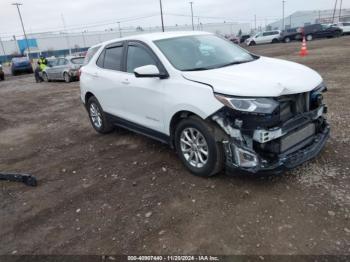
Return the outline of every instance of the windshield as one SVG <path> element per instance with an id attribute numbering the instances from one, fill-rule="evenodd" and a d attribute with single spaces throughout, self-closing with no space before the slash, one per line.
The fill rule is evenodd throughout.
<path id="1" fill-rule="evenodd" d="M 255 58 L 245 50 L 230 42 L 214 35 L 201 35 L 197 36 L 188 36 L 154 41 L 155 43 L 175 68 L 182 71 L 189 71 L 213 69 L 235 64 L 253 61 Z"/>
<path id="2" fill-rule="evenodd" d="M 78 57 L 80 58 L 75 58 L 71 59 L 71 61 L 73 64 L 77 64 L 82 65 L 84 63 L 85 57 Z"/>

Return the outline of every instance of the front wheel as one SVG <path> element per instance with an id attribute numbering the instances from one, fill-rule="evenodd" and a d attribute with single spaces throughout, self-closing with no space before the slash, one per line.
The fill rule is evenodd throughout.
<path id="1" fill-rule="evenodd" d="M 64 80 L 66 83 L 70 83 L 71 82 L 71 78 L 67 72 L 65 72 L 63 76 Z"/>
<path id="2" fill-rule="evenodd" d="M 273 39 L 272 42 L 274 44 L 279 43 L 279 40 L 277 39 Z"/>
<path id="3" fill-rule="evenodd" d="M 91 124 L 98 133 L 105 134 L 109 133 L 113 130 L 113 126 L 108 120 L 101 106 L 98 101 L 95 97 L 91 97 L 88 101 L 87 106 L 88 111 Z"/>
<path id="4" fill-rule="evenodd" d="M 290 43 L 291 41 L 292 40 L 288 37 L 287 36 L 284 40 L 285 43 Z"/>
<path id="5" fill-rule="evenodd" d="M 255 41 L 251 41 L 249 44 L 249 46 L 255 46 L 256 44 L 256 42 Z"/>
<path id="6" fill-rule="evenodd" d="M 49 80 L 48 76 L 46 72 L 44 72 L 43 71 L 42 76 L 44 82 L 49 82 Z"/>
<path id="7" fill-rule="evenodd" d="M 222 145 L 216 142 L 212 132 L 210 126 L 198 117 L 190 117 L 181 121 L 176 128 L 175 135 L 175 144 L 176 150 L 182 162 L 191 173 L 197 176 L 207 177 L 212 176 L 220 172 L 223 168 L 224 158 L 224 154 Z"/>

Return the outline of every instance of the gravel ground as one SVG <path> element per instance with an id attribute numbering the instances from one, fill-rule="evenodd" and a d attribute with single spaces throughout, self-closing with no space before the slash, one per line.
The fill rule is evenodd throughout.
<path id="1" fill-rule="evenodd" d="M 30 188 L 18 183 L 0 182 L 0 254 L 211 254 L 339 254 L 350 254 L 350 179 L 349 175 L 350 159 L 350 76 L 350 36 L 342 38 L 316 41 L 309 43 L 310 56 L 303 58 L 298 57 L 299 43 L 267 45 L 249 48 L 253 53 L 300 62 L 313 68 L 322 74 L 329 87 L 329 91 L 325 96 L 329 109 L 329 120 L 332 127 L 331 138 L 319 157 L 284 175 L 259 177 L 244 175 L 224 174 L 208 179 L 194 177 L 187 172 L 173 151 L 164 145 L 139 135 L 120 129 L 110 135 L 102 136 L 95 133 L 90 125 L 86 112 L 79 99 L 78 82 L 67 84 L 59 82 L 36 84 L 33 76 L 8 77 L 6 81 L 0 83 L 0 170 L 31 173 L 39 179 L 39 187 Z"/>

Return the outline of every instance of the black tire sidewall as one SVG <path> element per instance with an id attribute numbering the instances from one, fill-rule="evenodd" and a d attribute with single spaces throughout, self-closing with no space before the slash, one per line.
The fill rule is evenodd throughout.
<path id="1" fill-rule="evenodd" d="M 220 148 L 213 136 L 210 130 L 204 122 L 198 119 L 194 118 L 188 118 L 181 121 L 177 126 L 175 132 L 175 147 L 178 155 L 181 160 L 185 166 L 193 175 L 204 177 L 208 177 L 214 175 L 218 164 L 217 161 L 221 161 L 219 156 L 220 152 L 217 151 L 221 149 Z M 192 127 L 200 131 L 206 140 L 208 147 L 208 160 L 204 167 L 200 168 L 192 167 L 187 161 L 183 155 L 181 148 L 180 141 L 182 130 Z"/>
<path id="2" fill-rule="evenodd" d="M 87 105 L 87 109 L 89 117 L 91 124 L 95 130 L 99 133 L 104 134 L 111 132 L 113 129 L 113 127 L 109 122 L 100 104 L 96 98 L 97 97 L 92 97 L 88 100 Z M 102 120 L 102 125 L 100 128 L 96 127 L 92 120 L 90 113 L 90 108 L 91 104 L 95 104 L 98 108 L 101 114 Z"/>

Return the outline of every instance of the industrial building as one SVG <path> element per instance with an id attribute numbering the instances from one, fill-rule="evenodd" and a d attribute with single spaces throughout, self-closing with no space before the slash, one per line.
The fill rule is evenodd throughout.
<path id="1" fill-rule="evenodd" d="M 131 35 L 161 31 L 161 27 L 150 27 L 146 28 L 136 27 L 131 27 L 122 29 L 116 28 L 110 29 L 106 31 L 87 31 L 76 33 L 64 33 L 66 32 L 55 33 L 27 34 L 30 57 L 35 59 L 39 54 L 43 54 L 46 56 L 61 56 L 66 55 L 70 52 L 74 53 L 84 51 L 91 46 L 109 40 Z M 228 23 L 221 23 L 199 24 L 195 26 L 195 30 L 206 31 L 222 35 L 229 34 L 237 34 L 240 30 L 243 32 L 250 32 L 251 28 L 249 23 Z M 28 50 L 26 42 L 24 39 L 11 39 L 13 40 L 2 41 L 0 48 L 0 62 L 8 61 L 12 56 L 20 54 L 27 54 Z M 192 25 L 175 25 L 177 26 L 166 27 L 165 31 L 187 31 L 192 30 Z"/>
<path id="2" fill-rule="evenodd" d="M 339 21 L 343 22 L 350 21 L 350 9 L 342 9 L 341 12 L 338 8 L 334 14 L 334 9 L 329 10 L 324 10 L 302 11 L 298 11 L 286 17 L 284 21 L 285 27 L 286 29 L 296 27 L 300 27 L 316 23 L 333 23 L 333 14 L 334 16 L 334 22 L 336 23 Z M 274 30 L 282 29 L 283 20 L 281 19 L 271 24 L 270 23 L 268 27 Z"/>

